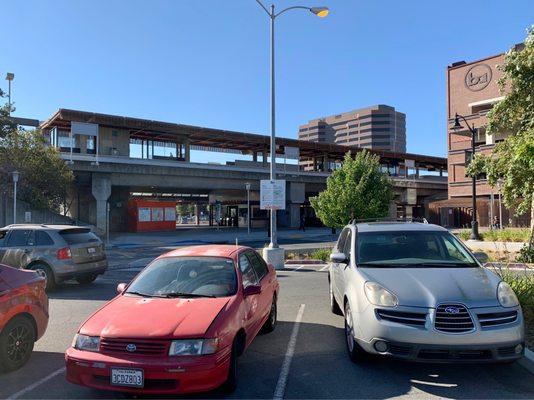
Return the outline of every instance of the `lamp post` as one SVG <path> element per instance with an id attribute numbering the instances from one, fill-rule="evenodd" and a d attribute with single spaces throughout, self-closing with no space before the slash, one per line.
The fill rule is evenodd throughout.
<path id="1" fill-rule="evenodd" d="M 14 77 L 14 73 L 10 73 L 8 72 L 5 79 L 8 81 L 8 113 L 9 117 L 11 113 L 11 82 L 13 81 Z"/>
<path id="2" fill-rule="evenodd" d="M 478 229 L 477 212 L 477 207 L 476 200 L 477 196 L 476 187 L 476 174 L 472 178 L 472 205 L 473 213 L 470 240 L 480 240 Z M 457 131 L 463 129 L 463 127 L 460 122 L 460 118 L 464 121 L 467 127 L 471 134 L 471 160 L 473 160 L 475 155 L 475 142 L 476 138 L 477 130 L 474 126 L 470 126 L 464 116 L 455 113 L 454 126 L 450 129 Z"/>
<path id="3" fill-rule="evenodd" d="M 17 184 L 19 179 L 19 175 L 20 175 L 18 171 L 13 171 L 12 173 L 12 177 L 14 186 L 13 199 L 13 223 L 16 224 L 17 216 Z"/>
<path id="4" fill-rule="evenodd" d="M 259 0 L 255 0 L 267 14 L 270 19 L 270 73 L 271 77 L 270 84 L 271 116 L 270 158 L 270 180 L 276 180 L 276 155 L 275 132 L 275 19 L 282 14 L 290 10 L 297 9 L 302 9 L 307 10 L 312 13 L 321 18 L 326 17 L 329 13 L 328 7 L 316 7 L 294 6 L 286 8 L 279 12 L 275 12 L 275 6 L 271 4 L 270 10 Z M 269 249 L 278 248 L 277 240 L 276 219 L 276 210 L 270 210 L 270 228 L 271 233 Z"/>
<path id="5" fill-rule="evenodd" d="M 250 221 L 250 194 L 251 184 L 247 182 L 246 184 L 245 182 L 245 188 L 247 192 L 247 231 L 250 236 L 250 230 L 251 226 Z"/>

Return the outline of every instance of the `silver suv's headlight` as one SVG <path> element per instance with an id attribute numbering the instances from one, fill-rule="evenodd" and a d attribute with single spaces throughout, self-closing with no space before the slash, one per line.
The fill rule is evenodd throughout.
<path id="1" fill-rule="evenodd" d="M 387 306 L 392 307 L 397 305 L 398 301 L 397 296 L 393 294 L 377 283 L 373 282 L 366 282 L 364 285 L 365 294 L 370 303 L 380 306 Z"/>
<path id="2" fill-rule="evenodd" d="M 501 281 L 498 286 L 497 293 L 498 300 L 500 304 L 504 307 L 514 307 L 519 305 L 518 299 L 514 292 L 509 285 L 505 281 Z"/>
<path id="3" fill-rule="evenodd" d="M 100 343 L 100 337 L 94 336 L 89 336 L 80 334 L 76 334 L 73 341 L 72 346 L 73 347 L 79 350 L 98 352 Z"/>
<path id="4" fill-rule="evenodd" d="M 180 356 L 197 355 L 201 355 L 212 354 L 216 352 L 218 343 L 218 339 L 195 339 L 191 340 L 176 340 L 172 341 L 169 351 L 169 356 Z"/>

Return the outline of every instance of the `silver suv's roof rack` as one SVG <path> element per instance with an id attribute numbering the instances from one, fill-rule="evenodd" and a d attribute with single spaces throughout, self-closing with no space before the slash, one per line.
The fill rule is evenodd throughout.
<path id="1" fill-rule="evenodd" d="M 350 224 L 364 223 L 369 222 L 411 222 L 409 223 L 417 222 L 421 223 L 428 224 L 427 218 L 421 217 L 399 218 L 387 217 L 383 217 L 381 218 L 358 219 L 355 219 L 351 220 Z"/>

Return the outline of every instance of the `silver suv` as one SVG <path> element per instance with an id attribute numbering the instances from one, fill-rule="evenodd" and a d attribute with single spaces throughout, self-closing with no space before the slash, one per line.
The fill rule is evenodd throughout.
<path id="1" fill-rule="evenodd" d="M 420 361 L 446 362 L 513 361 L 524 354 L 524 336 L 523 315 L 517 298 L 512 289 L 495 274 L 481 265 L 479 260 L 453 235 L 445 229 L 436 225 L 417 223 L 377 222 L 352 224 L 344 228 L 332 253 L 329 274 L 331 308 L 334 313 L 344 315 L 347 348 L 351 360 L 356 362 L 364 358 L 368 353 L 391 356 Z M 486 254 L 476 254 L 481 260 Z"/>
<path id="2" fill-rule="evenodd" d="M 108 264 L 102 241 L 87 228 L 67 225 L 51 225 L 17 224 L 0 228 L 0 263 L 19 268 L 38 270 L 47 278 L 47 290 L 53 290 L 55 286 L 63 281 L 74 278 L 81 284 L 90 283 L 106 271 Z"/>

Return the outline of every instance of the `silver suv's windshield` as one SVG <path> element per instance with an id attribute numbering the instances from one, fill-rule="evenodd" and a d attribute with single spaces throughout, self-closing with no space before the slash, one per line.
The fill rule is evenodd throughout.
<path id="1" fill-rule="evenodd" d="M 126 294 L 148 297 L 162 297 L 166 298 L 181 297 L 222 297 L 234 295 L 237 290 L 237 280 L 234 263 L 231 259 L 219 257 L 167 257 L 156 260 L 141 273 L 127 289 Z"/>
<path id="2" fill-rule="evenodd" d="M 478 265 L 472 256 L 468 253 L 454 236 L 448 232 L 438 231 L 388 231 L 384 232 L 362 232 L 357 234 L 357 262 L 359 267 L 477 267 Z"/>

